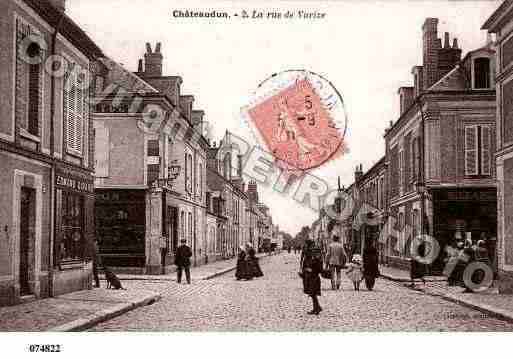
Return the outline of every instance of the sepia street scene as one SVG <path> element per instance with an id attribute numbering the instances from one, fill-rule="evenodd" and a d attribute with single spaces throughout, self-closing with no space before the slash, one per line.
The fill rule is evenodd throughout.
<path id="1" fill-rule="evenodd" d="M 344 1 L 224 2 L 59 0 L 0 0 L 0 332 L 297 332 L 508 332 L 513 331 L 513 100 L 513 1 L 393 1 L 380 3 Z M 62 352 L 59 343 L 38 342 L 26 347 L 29 352 Z"/>

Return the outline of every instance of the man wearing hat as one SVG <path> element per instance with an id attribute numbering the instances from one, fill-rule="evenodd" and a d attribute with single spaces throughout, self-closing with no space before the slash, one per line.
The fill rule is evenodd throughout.
<path id="1" fill-rule="evenodd" d="M 181 245 L 177 248 L 175 258 L 175 264 L 177 267 L 177 282 L 181 284 L 182 274 L 183 270 L 185 270 L 186 279 L 188 284 L 191 284 L 190 271 L 190 259 L 192 256 L 192 252 L 190 248 L 186 243 L 185 239 L 181 239 Z"/>

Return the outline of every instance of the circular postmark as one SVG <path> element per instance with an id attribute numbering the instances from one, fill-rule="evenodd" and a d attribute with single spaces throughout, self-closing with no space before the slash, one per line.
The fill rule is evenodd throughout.
<path id="1" fill-rule="evenodd" d="M 250 98 L 248 104 L 243 107 L 243 116 L 252 132 L 261 146 L 272 154 L 276 160 L 276 165 L 290 172 L 302 173 L 316 168 L 338 157 L 348 150 L 344 140 L 347 127 L 347 116 L 341 94 L 330 81 L 318 74 L 307 70 L 288 70 L 271 76 L 262 82 Z"/>

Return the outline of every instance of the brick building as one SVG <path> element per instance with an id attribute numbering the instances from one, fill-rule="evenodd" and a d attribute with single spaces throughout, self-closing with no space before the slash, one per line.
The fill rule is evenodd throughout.
<path id="1" fill-rule="evenodd" d="M 399 266 L 408 266 L 410 254 L 409 250 L 411 238 L 422 233 L 430 234 L 438 240 L 442 250 L 447 243 L 469 238 L 476 242 L 483 234 L 492 239 L 496 234 L 496 171 L 493 165 L 493 156 L 496 147 L 495 116 L 495 91 L 493 74 L 495 67 L 494 51 L 490 43 L 469 53 L 461 60 L 461 51 L 458 47 L 456 38 L 450 45 L 449 34 L 445 32 L 443 44 L 437 33 L 438 19 L 427 18 L 423 26 L 423 65 L 413 67 L 414 86 L 399 88 L 400 106 L 400 118 L 387 129 L 385 136 L 388 183 L 387 209 L 390 216 L 387 255 L 389 263 Z M 443 266 L 443 254 L 431 265 L 434 272 L 440 271 Z"/>
<path id="2" fill-rule="evenodd" d="M 498 226 L 497 230 L 498 250 L 499 292 L 504 293 L 513 293 L 513 287 L 513 189 L 513 104 L 511 100 L 513 96 L 513 1 L 509 0 L 503 2 L 500 6 L 490 17 L 483 26 L 483 28 L 496 35 L 496 69 L 495 73 L 497 97 L 497 115 L 496 120 L 497 132 L 496 163 L 498 202 Z"/>
<path id="3" fill-rule="evenodd" d="M 0 209 L 0 305 L 18 303 L 26 297 L 46 297 L 91 287 L 91 266 L 88 249 L 94 237 L 93 155 L 92 126 L 88 99 L 93 88 L 88 86 L 95 59 L 103 55 L 101 51 L 87 35 L 65 14 L 65 0 L 4 0 L 0 14 L 0 69 L 0 90 L 5 95 L 0 97 L 0 192 L 3 205 Z"/>
<path id="4" fill-rule="evenodd" d="M 146 273 L 162 273 L 174 267 L 174 253 L 181 239 L 185 239 L 193 251 L 192 263 L 196 265 L 207 261 L 206 214 L 206 169 L 208 144 L 202 134 L 203 111 L 193 110 L 193 96 L 180 94 L 182 79 L 177 76 L 163 76 L 161 46 L 159 42 L 154 49 L 147 43 L 144 63 L 140 59 L 138 71 L 132 74 L 110 59 L 102 58 L 98 65 L 101 70 L 96 82 L 97 94 L 94 122 L 97 151 L 95 181 L 97 230 L 101 255 L 106 265 L 129 268 L 134 271 Z M 179 175 L 172 172 L 177 165 L 180 169 Z"/>

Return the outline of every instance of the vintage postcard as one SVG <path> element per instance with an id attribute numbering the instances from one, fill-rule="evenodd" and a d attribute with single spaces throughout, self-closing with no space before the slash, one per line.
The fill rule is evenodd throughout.
<path id="1" fill-rule="evenodd" d="M 62 353 L 69 357 L 80 351 L 80 340 L 97 341 L 96 333 L 136 332 L 178 335 L 171 339 L 209 354 L 209 345 L 197 345 L 191 336 L 179 340 L 182 333 L 233 333 L 235 342 L 249 333 L 258 352 L 258 334 L 291 333 L 308 341 L 313 333 L 329 342 L 347 339 L 355 331 L 365 347 L 367 332 L 512 332 L 513 322 L 513 100 L 513 0 L 363 1 L 325 1 L 0 0 L 0 332 L 16 353 Z M 144 340 L 139 347 L 124 347 L 124 356 L 145 355 Z M 72 343 L 64 332 L 83 332 Z M 291 344 L 293 354 L 309 356 L 298 347 Z M 111 345 L 103 341 L 108 353 L 117 353 Z"/>

